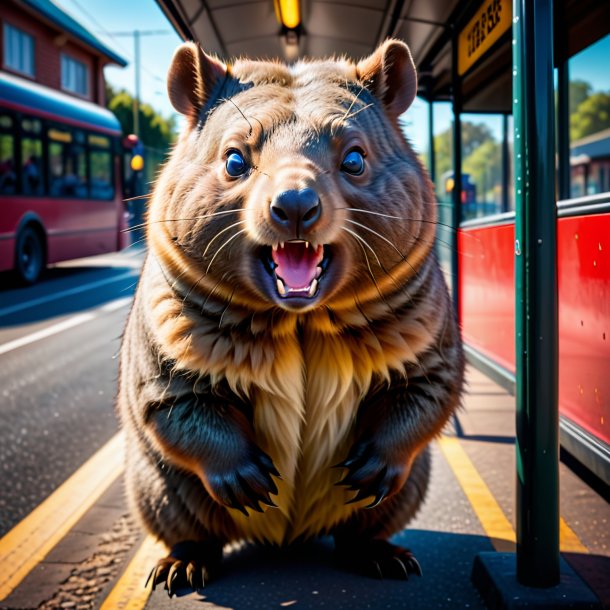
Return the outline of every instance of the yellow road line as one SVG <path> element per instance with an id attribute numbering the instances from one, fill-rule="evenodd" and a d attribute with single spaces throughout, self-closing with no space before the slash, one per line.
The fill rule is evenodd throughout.
<path id="1" fill-rule="evenodd" d="M 499 551 L 496 541 L 501 540 L 516 541 L 516 536 L 513 528 L 500 506 L 478 472 L 457 438 L 453 437 L 441 437 L 438 442 L 445 457 L 453 471 L 487 535 L 489 536 L 495 548 Z M 588 549 L 580 540 L 577 535 L 569 526 L 562 516 L 560 522 L 560 548 L 562 552 L 568 552 L 589 553 Z"/>
<path id="2" fill-rule="evenodd" d="M 514 543 L 516 539 L 514 530 L 495 498 L 479 474 L 457 438 L 453 437 L 441 437 L 438 441 L 439 446 L 470 503 L 484 530 L 497 551 L 496 540 L 508 540 Z"/>
<path id="3" fill-rule="evenodd" d="M 101 606 L 100 610 L 140 610 L 144 608 L 152 591 L 152 582 L 145 588 L 145 582 L 151 570 L 156 564 L 159 559 L 167 555 L 167 549 L 162 543 L 158 542 L 151 536 L 147 536 L 141 546 L 124 572 Z"/>
<path id="4" fill-rule="evenodd" d="M 120 474 L 123 469 L 123 438 L 121 434 L 117 434 L 44 501 L 0 540 L 0 601 L 8 596 L 28 574 L 66 534 Z"/>

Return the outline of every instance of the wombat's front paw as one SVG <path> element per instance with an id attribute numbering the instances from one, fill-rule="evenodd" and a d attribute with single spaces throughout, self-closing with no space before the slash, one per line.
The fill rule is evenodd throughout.
<path id="1" fill-rule="evenodd" d="M 346 486 L 351 490 L 359 492 L 348 503 L 354 503 L 373 496 L 374 500 L 365 508 L 372 508 L 378 505 L 386 498 L 397 492 L 405 483 L 409 470 L 408 464 L 397 457 L 392 458 L 385 453 L 372 441 L 356 443 L 345 460 L 335 466 L 341 468 L 345 468 L 349 471 L 346 476 L 336 484 Z"/>
<path id="2" fill-rule="evenodd" d="M 274 507 L 276 506 L 268 494 L 277 494 L 278 490 L 271 476 L 281 477 L 270 457 L 254 444 L 250 444 L 237 455 L 225 460 L 221 468 L 219 463 L 205 469 L 205 484 L 208 491 L 216 501 L 228 507 L 236 509 L 247 515 L 246 506 L 262 513 L 263 511 L 258 502 Z"/>

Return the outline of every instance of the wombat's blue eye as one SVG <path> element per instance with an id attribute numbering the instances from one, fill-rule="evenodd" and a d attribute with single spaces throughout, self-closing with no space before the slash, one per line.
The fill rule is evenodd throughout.
<path id="1" fill-rule="evenodd" d="M 246 172 L 248 168 L 246 162 L 241 154 L 237 151 L 233 150 L 228 155 L 226 161 L 226 170 L 229 176 L 234 177 L 238 177 L 242 175 Z"/>
<path id="2" fill-rule="evenodd" d="M 351 175 L 357 176 L 361 175 L 364 171 L 365 166 L 363 154 L 357 150 L 352 150 L 346 154 L 341 165 L 341 170 Z"/>

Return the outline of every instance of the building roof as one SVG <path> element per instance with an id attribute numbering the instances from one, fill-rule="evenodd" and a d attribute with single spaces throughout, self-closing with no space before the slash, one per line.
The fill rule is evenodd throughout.
<path id="1" fill-rule="evenodd" d="M 127 66 L 127 61 L 105 45 L 90 32 L 74 19 L 49 0 L 21 0 L 23 4 L 29 7 L 55 25 L 61 30 L 72 35 L 81 42 L 108 58 L 108 59 L 122 67 Z"/>

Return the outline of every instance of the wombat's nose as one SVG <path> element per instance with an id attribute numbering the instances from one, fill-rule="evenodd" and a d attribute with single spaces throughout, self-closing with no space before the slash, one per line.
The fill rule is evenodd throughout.
<path id="1" fill-rule="evenodd" d="M 310 188 L 306 188 L 299 190 L 286 190 L 277 195 L 270 205 L 270 213 L 272 221 L 279 227 L 287 230 L 298 238 L 302 236 L 301 233 L 305 233 L 312 229 L 321 216 L 322 207 L 320 199 L 316 191 Z"/>

